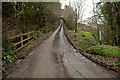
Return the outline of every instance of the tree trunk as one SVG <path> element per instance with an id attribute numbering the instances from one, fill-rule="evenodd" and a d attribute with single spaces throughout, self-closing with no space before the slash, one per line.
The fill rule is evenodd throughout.
<path id="1" fill-rule="evenodd" d="M 108 28 L 109 30 L 108 26 L 109 28 L 109 23 L 108 21 L 107 30 L 107 46 L 109 43 L 109 39 L 108 34 L 109 36 Z"/>

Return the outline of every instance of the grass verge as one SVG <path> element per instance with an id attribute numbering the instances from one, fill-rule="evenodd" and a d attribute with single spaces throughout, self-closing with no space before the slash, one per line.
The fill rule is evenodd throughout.
<path id="1" fill-rule="evenodd" d="M 83 56 L 84 55 L 95 62 L 99 63 L 99 64 L 104 66 L 110 69 L 114 70 L 118 72 L 120 69 L 119 70 L 120 66 L 120 50 L 117 46 L 103 45 L 105 44 L 101 45 L 100 45 L 98 41 L 96 39 L 94 35 L 89 32 L 85 30 L 80 29 L 80 27 L 78 27 L 77 32 L 78 33 L 74 33 L 73 30 L 67 30 L 67 35 L 68 37 L 77 48 L 81 51 L 82 51 Z M 76 38 L 75 36 L 76 34 Z"/>

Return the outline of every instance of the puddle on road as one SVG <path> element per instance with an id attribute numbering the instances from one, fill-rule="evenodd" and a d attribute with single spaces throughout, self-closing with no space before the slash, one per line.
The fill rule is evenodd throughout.
<path id="1" fill-rule="evenodd" d="M 75 48 L 73 51 L 77 52 L 77 50 Z"/>
<path id="2" fill-rule="evenodd" d="M 68 62 L 68 60 L 64 60 L 67 62 Z"/>

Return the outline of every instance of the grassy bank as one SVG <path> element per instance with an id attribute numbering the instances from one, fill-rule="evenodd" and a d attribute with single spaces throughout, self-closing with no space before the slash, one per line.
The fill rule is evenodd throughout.
<path id="1" fill-rule="evenodd" d="M 79 27 L 77 29 L 77 33 L 73 33 L 75 32 L 72 30 L 67 30 L 67 34 L 70 39 L 72 39 L 72 40 L 76 47 L 80 49 L 86 56 L 93 58 L 93 60 L 96 60 L 97 58 L 97 61 L 100 61 L 105 64 L 113 67 L 114 69 L 114 70 L 118 71 L 118 69 L 120 65 L 120 60 L 119 62 L 120 58 L 120 48 L 119 50 L 118 46 L 103 45 L 105 44 L 100 45 L 98 41 L 97 42 L 96 38 L 94 34 L 92 34 L 85 29 L 87 28 L 81 27 L 83 28 Z M 76 38 L 75 36 L 76 34 Z"/>

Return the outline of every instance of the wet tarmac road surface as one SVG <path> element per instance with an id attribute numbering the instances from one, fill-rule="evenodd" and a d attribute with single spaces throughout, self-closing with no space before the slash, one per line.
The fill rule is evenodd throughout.
<path id="1" fill-rule="evenodd" d="M 64 33 L 63 23 L 61 19 L 61 23 L 54 33 L 45 40 L 44 40 L 42 44 L 35 49 L 27 58 L 20 63 L 18 69 L 17 69 L 7 76 L 7 78 L 113 78 L 117 77 L 117 73 L 113 71 L 107 69 L 103 67 L 96 64 L 80 54 L 80 53 L 77 52 L 70 43 L 65 36 Z"/>

